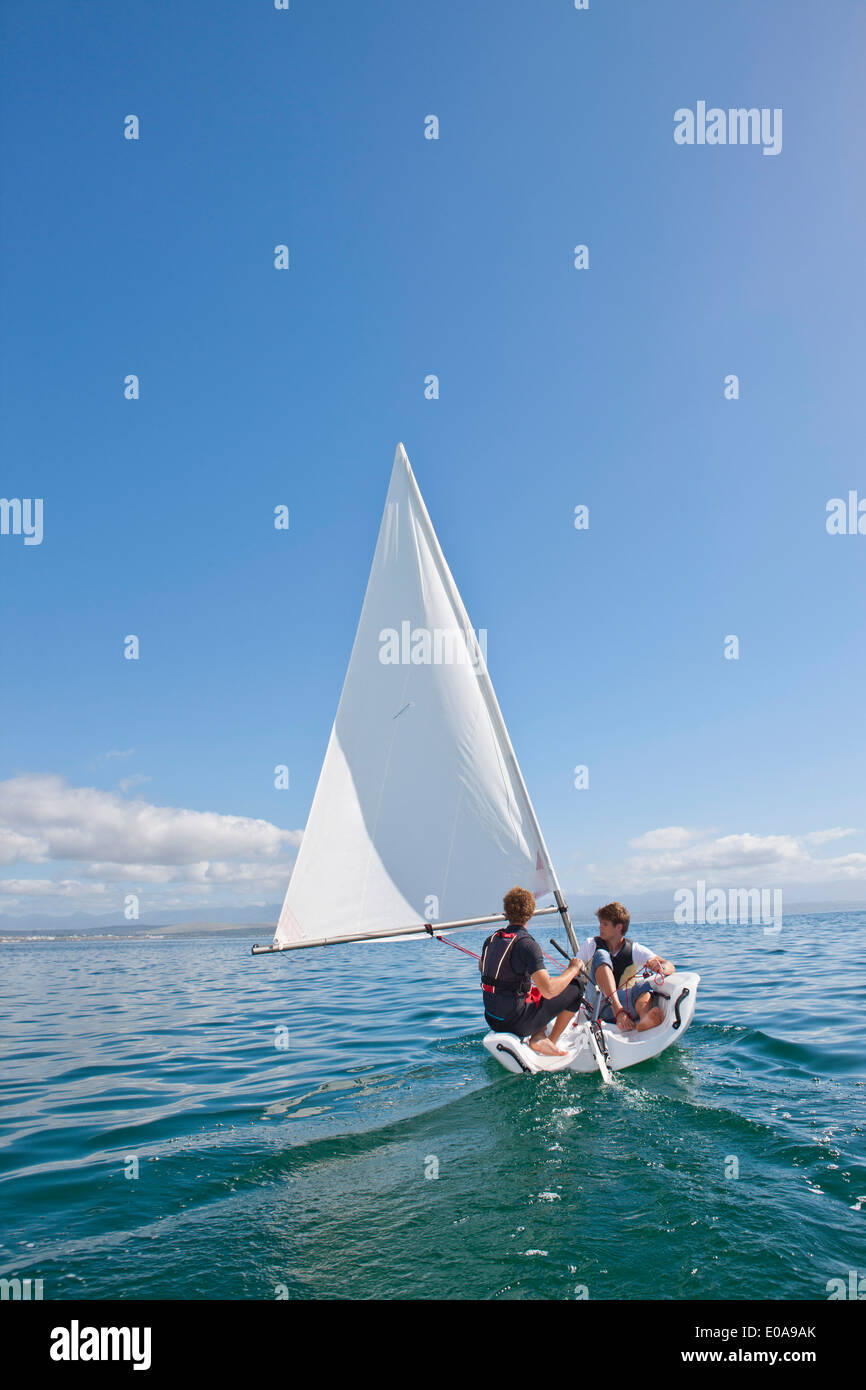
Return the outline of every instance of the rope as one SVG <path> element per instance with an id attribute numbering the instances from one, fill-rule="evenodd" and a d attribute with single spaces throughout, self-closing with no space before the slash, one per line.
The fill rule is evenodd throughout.
<path id="1" fill-rule="evenodd" d="M 461 946 L 449 938 L 437 932 L 431 924 L 425 922 L 425 929 L 431 937 L 448 945 L 472 957 L 477 960 L 481 958 L 479 954 Z M 544 959 L 554 964 L 558 964 L 553 958 L 542 951 L 542 955 Z"/>

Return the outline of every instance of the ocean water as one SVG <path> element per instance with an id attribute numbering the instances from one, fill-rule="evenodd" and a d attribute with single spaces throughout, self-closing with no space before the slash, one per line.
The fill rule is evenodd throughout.
<path id="1" fill-rule="evenodd" d="M 36 942 L 2 944 L 2 1112 L 0 1116 L 0 1274 L 42 1279 L 45 1299 L 195 1299 L 354 1298 L 827 1299 L 827 1280 L 866 1269 L 866 1095 L 864 1057 L 866 913 L 787 918 L 779 936 L 746 926 L 634 925 L 632 934 L 703 977 L 695 1020 L 680 1044 L 604 1087 L 595 1075 L 510 1076 L 485 1054 L 475 962 L 434 941 L 341 947 L 253 959 L 248 953 L 253 936 Z M 475 949 L 485 933 L 463 933 L 457 939 Z"/>

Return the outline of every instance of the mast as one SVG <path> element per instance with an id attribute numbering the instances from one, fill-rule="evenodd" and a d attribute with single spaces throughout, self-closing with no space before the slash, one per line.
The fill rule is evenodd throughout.
<path id="1" fill-rule="evenodd" d="M 554 866 L 532 803 L 503 718 L 485 664 L 482 672 L 487 683 L 488 696 L 499 717 L 500 725 L 500 735 L 506 755 L 510 761 L 512 774 L 522 789 L 528 813 L 542 852 L 545 866 L 549 873 L 554 885 L 553 894 L 573 957 L 578 955 L 578 946 L 567 905 L 561 892 Z"/>
<path id="2" fill-rule="evenodd" d="M 528 815 L 542 852 L 545 866 L 554 884 L 554 897 L 573 956 L 578 955 L 578 946 L 569 912 L 561 891 L 555 869 L 514 751 L 506 725 L 499 706 L 485 662 L 482 669 L 482 678 L 486 683 L 485 687 L 490 707 L 498 717 L 499 733 L 506 756 L 510 763 L 512 775 L 522 790 Z"/>

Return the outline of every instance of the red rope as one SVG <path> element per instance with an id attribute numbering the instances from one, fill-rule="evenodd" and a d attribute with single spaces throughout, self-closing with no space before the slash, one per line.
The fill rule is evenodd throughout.
<path id="1" fill-rule="evenodd" d="M 439 933 L 433 928 L 429 933 L 436 939 L 447 944 L 460 951 L 471 956 L 476 960 L 480 960 L 480 955 L 470 950 L 459 945 L 459 944 Z M 543 958 L 551 963 L 558 964 L 554 959 L 542 951 Z"/>
<path id="2" fill-rule="evenodd" d="M 437 934 L 435 931 L 431 933 L 437 940 L 449 945 L 465 954 L 472 956 L 475 960 L 480 960 L 480 955 L 470 950 L 459 945 L 443 935 Z"/>

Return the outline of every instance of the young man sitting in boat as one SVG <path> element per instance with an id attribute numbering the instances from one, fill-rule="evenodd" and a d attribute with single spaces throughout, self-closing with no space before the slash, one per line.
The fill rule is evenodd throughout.
<path id="1" fill-rule="evenodd" d="M 511 1033 L 521 1038 L 528 1036 L 530 1048 L 543 1055 L 562 1056 L 566 1054 L 555 1045 L 579 1007 L 585 987 L 573 982 L 585 967 L 580 959 L 574 958 L 560 975 L 552 978 L 545 967 L 542 949 L 525 928 L 535 911 L 535 897 L 529 890 L 515 885 L 504 897 L 502 908 L 509 924 L 485 939 L 480 960 L 485 1017 L 493 1031 Z M 545 1030 L 553 1018 L 554 1023 L 549 1038 Z"/>
<path id="2" fill-rule="evenodd" d="M 591 983 L 587 988 L 587 1006 L 595 1011 L 600 993 L 603 998 L 598 1016 L 604 1022 L 616 1022 L 621 1032 L 644 1031 L 662 1024 L 663 1013 L 653 1002 L 653 983 L 651 979 L 635 979 L 639 971 L 647 968 L 656 975 L 668 976 L 675 972 L 673 964 L 640 943 L 626 938 L 631 915 L 620 902 L 612 902 L 596 910 L 599 926 L 599 936 L 587 938 L 581 947 L 579 957 L 588 968 Z"/>

